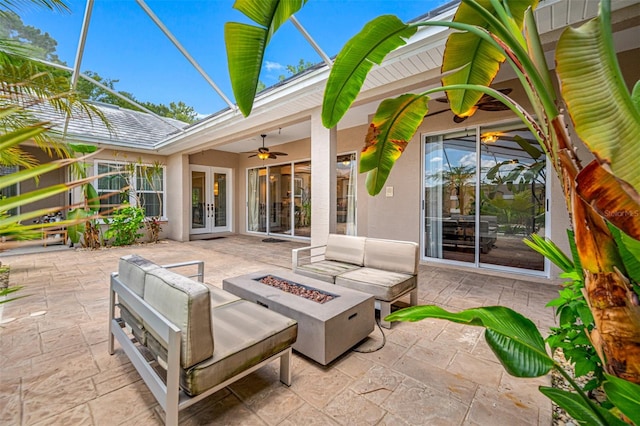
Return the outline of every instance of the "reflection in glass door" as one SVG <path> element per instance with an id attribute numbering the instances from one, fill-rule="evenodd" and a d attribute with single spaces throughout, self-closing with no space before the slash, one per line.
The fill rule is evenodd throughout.
<path id="1" fill-rule="evenodd" d="M 231 231 L 230 208 L 231 204 L 230 200 L 231 194 L 231 170 L 211 167 L 192 165 L 191 170 L 191 234 L 223 232 Z"/>
<path id="2" fill-rule="evenodd" d="M 470 263 L 477 266 L 534 271 L 544 271 L 544 258 L 525 245 L 522 240 L 533 233 L 545 237 L 546 175 L 545 157 L 532 134 L 527 129 L 502 128 L 480 128 L 478 132 L 473 130 L 426 138 L 424 153 L 424 226 L 423 253 L 426 258 L 442 259 Z"/>
<path id="3" fill-rule="evenodd" d="M 425 256 L 474 263 L 476 250 L 474 205 L 476 160 L 475 155 L 475 134 L 464 133 L 427 138 L 425 154 Z"/>
<path id="4" fill-rule="evenodd" d="M 481 241 L 480 263 L 540 271 L 544 271 L 544 257 L 523 244 L 523 239 L 534 233 L 545 237 L 546 175 L 546 156 L 531 133 L 525 129 L 506 130 L 502 128 L 482 128 L 479 140 L 480 146 L 482 170 L 480 184 L 479 222 Z"/>
<path id="5" fill-rule="evenodd" d="M 310 161 L 292 163 L 252 169 L 247 170 L 247 230 L 252 232 L 309 237 L 311 221 L 311 186 Z"/>

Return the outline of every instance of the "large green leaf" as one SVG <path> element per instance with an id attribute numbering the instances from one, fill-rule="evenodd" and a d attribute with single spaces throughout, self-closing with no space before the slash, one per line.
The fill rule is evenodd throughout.
<path id="1" fill-rule="evenodd" d="M 561 82 L 561 90 L 578 135 L 601 162 L 607 164 L 615 177 L 628 183 L 634 188 L 636 198 L 640 192 L 640 145 L 637 140 L 640 133 L 640 113 L 634 104 L 631 96 L 625 85 L 616 57 L 612 39 L 607 1 L 602 1 L 600 15 L 578 28 L 567 27 L 559 39 L 556 50 L 556 70 Z"/>
<path id="2" fill-rule="evenodd" d="M 323 103 L 322 120 L 325 127 L 332 128 L 337 124 L 356 98 L 365 80 L 368 73 L 375 64 L 381 64 L 388 53 L 401 46 L 416 32 L 417 27 L 405 24 L 394 15 L 383 15 L 367 23 L 362 30 L 346 43 L 336 58 L 326 85 Z"/>
<path id="3" fill-rule="evenodd" d="M 586 402 L 580 395 L 559 389 L 539 386 L 539 391 L 556 403 L 560 407 L 564 409 L 568 414 L 581 424 L 597 426 L 622 426 L 627 424 L 618 419 L 606 410 Z"/>
<path id="4" fill-rule="evenodd" d="M 441 70 L 445 75 L 442 79 L 442 85 L 465 84 L 475 84 L 489 86 L 495 77 L 505 58 L 502 51 L 488 41 L 468 32 L 452 33 L 447 40 Z M 482 92 L 476 90 L 469 89 L 465 90 L 449 90 L 447 94 L 452 112 L 457 115 L 463 117 L 472 115 L 477 108 L 476 104 L 482 96 Z M 462 2 L 459 7 L 454 17 L 454 22 L 464 23 L 484 28 L 493 33 L 496 32 L 496 28 L 492 25 L 467 2 Z M 517 27 L 518 31 L 522 30 L 525 12 L 529 7 L 533 8 L 537 7 L 538 0 L 521 0 L 509 3 L 511 18 L 506 24 L 506 28 Z M 477 0 L 476 2 L 492 15 L 498 15 L 490 0 Z"/>
<path id="5" fill-rule="evenodd" d="M 71 242 L 75 244 L 79 243 L 85 229 L 85 221 L 90 217 L 90 213 L 81 208 L 77 208 L 70 211 L 67 215 L 68 220 L 71 220 L 75 222 L 74 224 L 67 227 L 68 235 Z"/>
<path id="6" fill-rule="evenodd" d="M 367 189 L 370 195 L 376 195 L 381 191 L 395 162 L 401 155 L 422 122 L 427 111 L 428 97 L 422 95 L 406 94 L 397 98 L 384 100 L 380 105 L 369 127 L 360 161 L 360 172 L 369 172 L 366 182 Z"/>
<path id="7" fill-rule="evenodd" d="M 608 223 L 609 228 L 619 249 L 620 255 L 629 277 L 639 284 L 640 282 L 640 241 L 632 238 L 622 232 L 612 224 Z"/>
<path id="8" fill-rule="evenodd" d="M 252 109 L 264 56 L 264 52 L 271 37 L 281 25 L 305 5 L 306 0 L 237 0 L 234 7 L 243 13 L 260 26 L 255 26 L 233 22 L 225 23 L 225 41 L 227 53 L 229 71 L 232 87 L 237 104 L 244 116 L 248 116 Z"/>
<path id="9" fill-rule="evenodd" d="M 609 400 L 627 417 L 636 425 L 640 425 L 640 385 L 628 381 L 611 375 L 605 375 L 608 380 L 604 382 L 603 387 Z"/>
<path id="10" fill-rule="evenodd" d="M 428 306 L 417 306 L 404 309 L 395 312 L 385 318 L 386 321 L 418 321 L 425 318 L 438 318 L 469 325 L 486 327 L 485 339 L 502 364 L 509 373 L 518 377 L 537 377 L 548 373 L 554 365 L 553 359 L 547 354 L 543 338 L 533 322 L 520 314 L 506 307 L 496 306 L 469 309 L 456 313 L 449 312 L 437 306 L 432 305 Z"/>
<path id="11" fill-rule="evenodd" d="M 89 209 L 95 212 L 99 211 L 101 205 L 100 200 L 100 196 L 95 188 L 92 184 L 86 184 L 84 191 L 84 194 L 86 198 Z"/>

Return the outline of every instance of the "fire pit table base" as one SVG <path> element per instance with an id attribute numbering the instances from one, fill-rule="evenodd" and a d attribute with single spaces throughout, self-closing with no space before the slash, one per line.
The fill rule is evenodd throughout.
<path id="1" fill-rule="evenodd" d="M 311 278 L 295 274 L 287 270 L 258 272 L 223 280 L 223 289 L 237 296 L 261 305 L 295 320 L 298 322 L 298 338 L 292 348 L 321 364 L 326 365 L 364 339 L 373 331 L 375 323 L 374 299 L 372 295 L 334 285 Z M 336 296 L 325 303 L 319 303 L 259 282 L 264 276 L 271 276 Z"/>

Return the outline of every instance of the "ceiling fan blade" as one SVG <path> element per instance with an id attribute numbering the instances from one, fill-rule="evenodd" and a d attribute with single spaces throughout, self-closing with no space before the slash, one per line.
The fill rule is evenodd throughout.
<path id="1" fill-rule="evenodd" d="M 249 155 L 247 158 L 257 157 L 255 156 L 259 155 L 257 153 L 255 154 Z"/>
<path id="2" fill-rule="evenodd" d="M 271 159 L 277 159 L 277 157 L 274 153 L 270 153 L 268 158 Z"/>
<path id="3" fill-rule="evenodd" d="M 277 156 L 285 156 L 289 154 L 282 152 L 271 152 L 271 154 L 273 154 Z"/>

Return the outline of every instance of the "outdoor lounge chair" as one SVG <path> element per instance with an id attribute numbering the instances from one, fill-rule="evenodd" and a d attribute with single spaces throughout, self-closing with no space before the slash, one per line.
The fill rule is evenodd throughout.
<path id="1" fill-rule="evenodd" d="M 177 425 L 179 411 L 201 400 L 274 360 L 280 357 L 280 380 L 287 385 L 291 385 L 291 347 L 297 337 L 297 322 L 258 305 L 241 299 L 226 291 L 203 284 L 203 262 L 188 262 L 161 267 L 139 256 L 133 255 L 120 258 L 119 273 L 111 273 L 109 322 L 109 353 L 113 355 L 115 337 L 165 412 L 167 425 Z M 174 272 L 167 268 L 198 265 L 198 282 Z M 116 306 L 121 316 L 116 318 Z"/>

